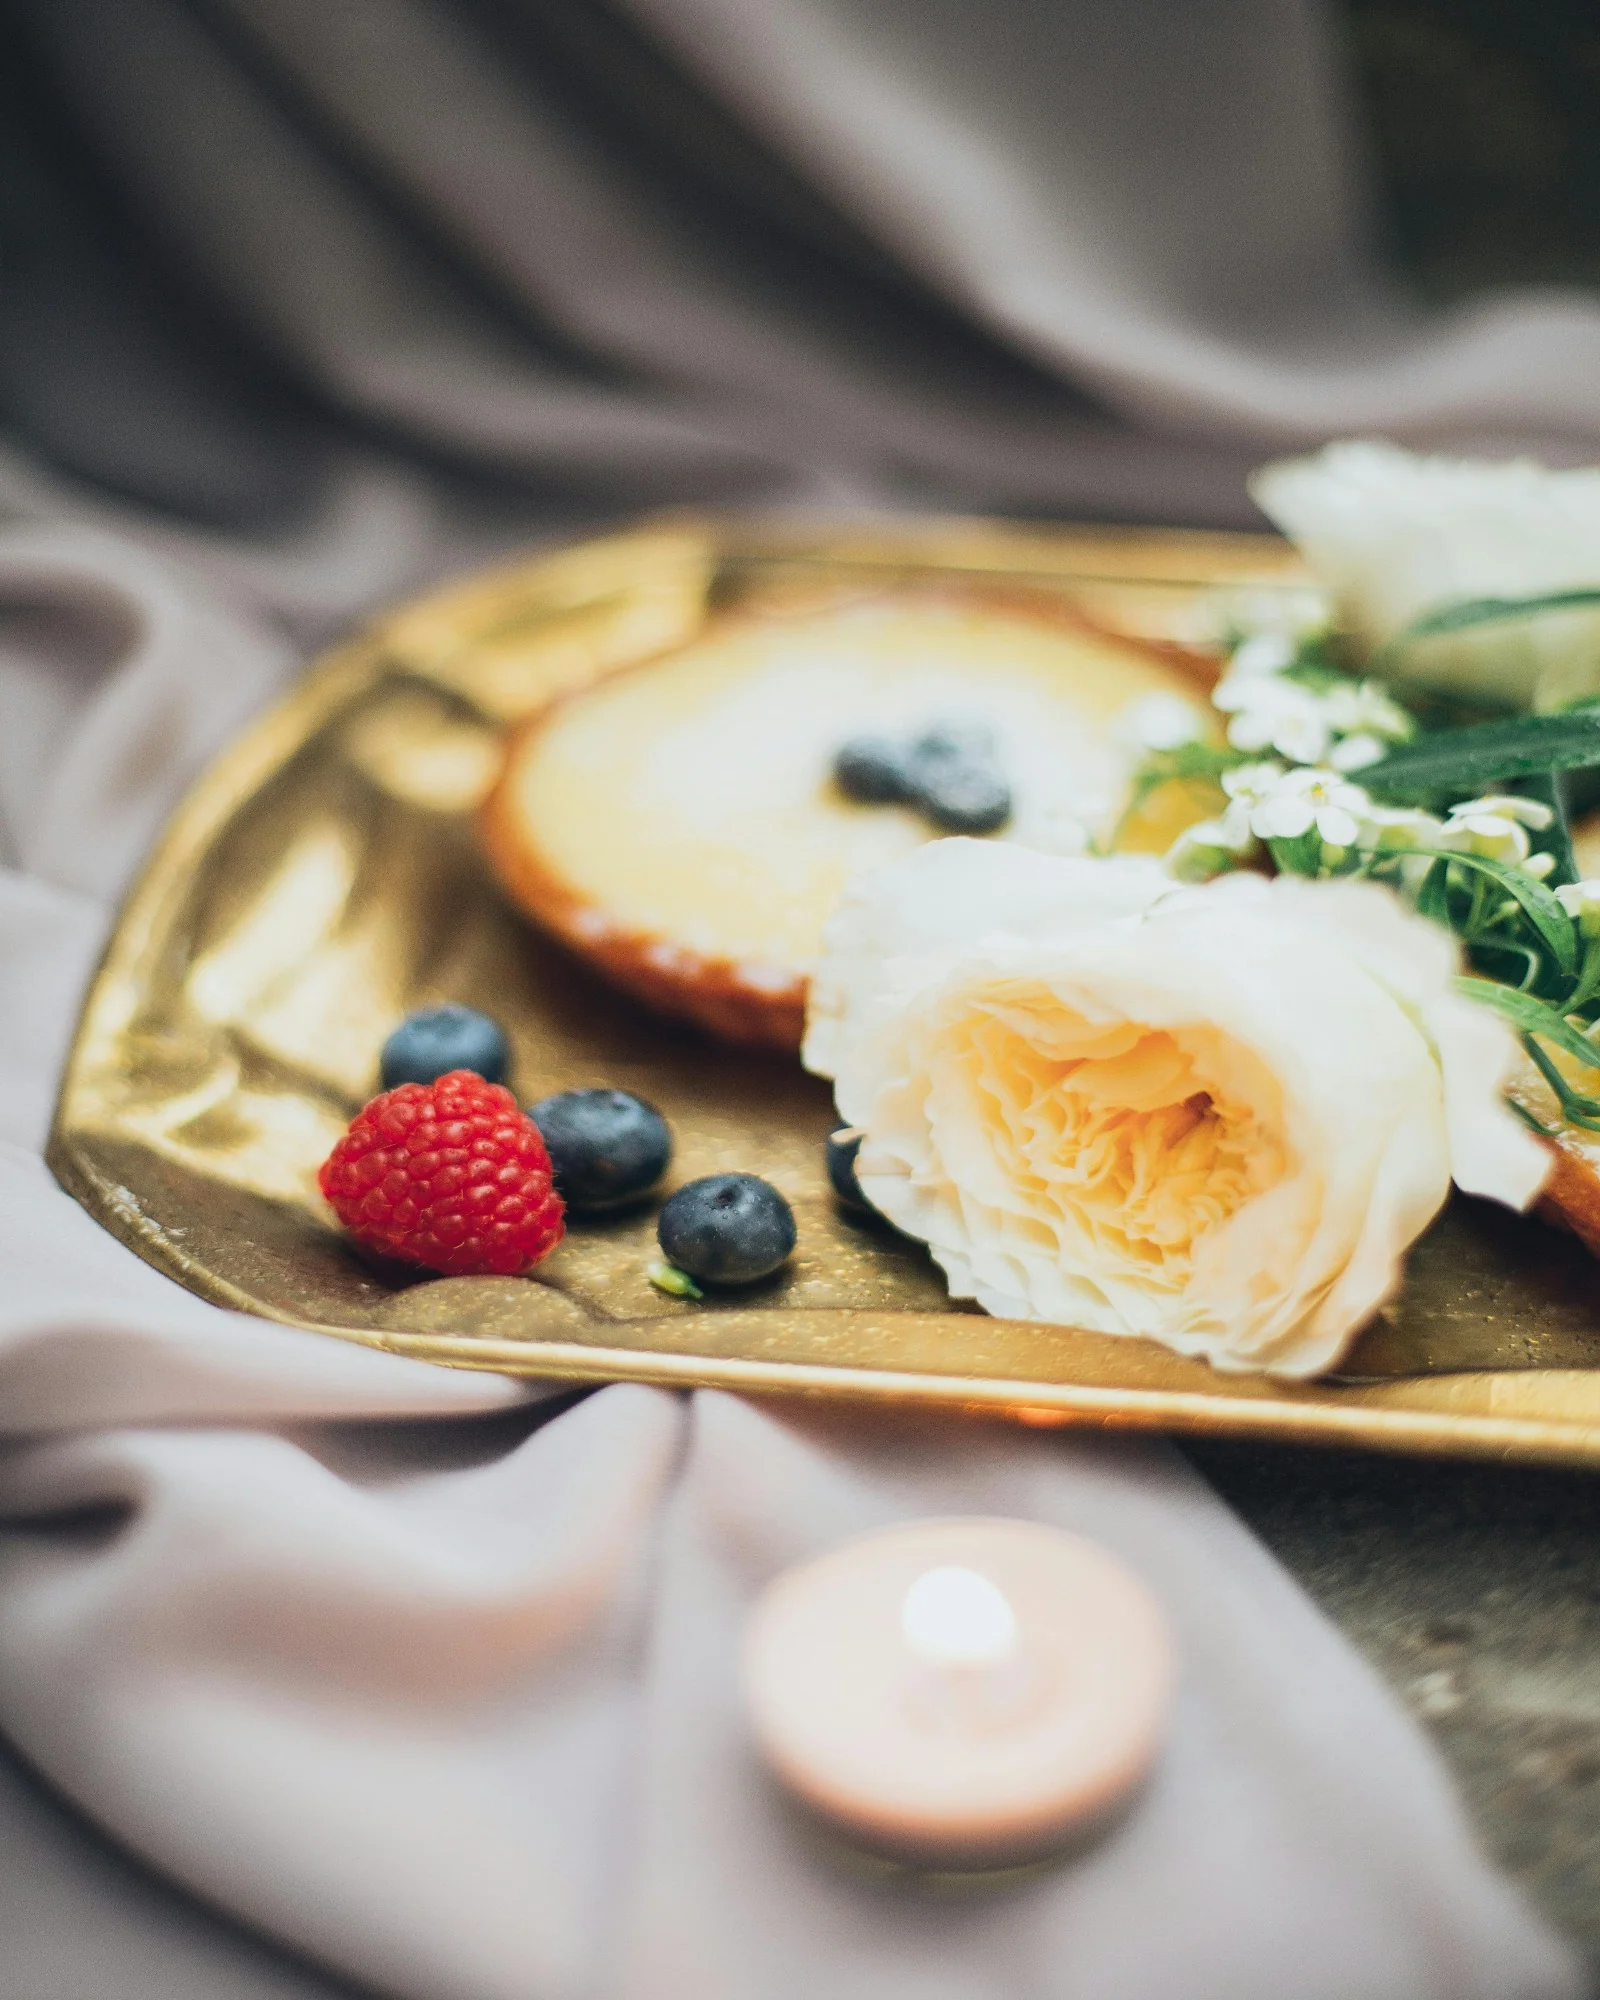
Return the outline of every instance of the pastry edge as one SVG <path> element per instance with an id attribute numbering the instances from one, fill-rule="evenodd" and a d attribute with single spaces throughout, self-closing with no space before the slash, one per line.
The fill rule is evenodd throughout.
<path id="1" fill-rule="evenodd" d="M 544 719 L 542 713 L 518 730 L 511 741 L 502 774 L 481 810 L 482 845 L 499 879 L 518 906 L 551 935 L 619 987 L 658 1011 L 699 1025 L 726 1042 L 790 1054 L 798 1052 L 803 1038 L 809 979 L 797 974 L 776 977 L 725 958 L 700 955 L 663 937 L 612 924 L 532 853 L 513 798 L 519 750 L 529 728 Z"/>

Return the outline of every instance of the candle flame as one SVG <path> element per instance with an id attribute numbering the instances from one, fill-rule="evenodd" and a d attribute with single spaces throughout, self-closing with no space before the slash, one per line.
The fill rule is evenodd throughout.
<path id="1" fill-rule="evenodd" d="M 946 1564 L 928 1570 L 911 1582 L 901 1603 L 902 1636 L 914 1654 L 933 1665 L 975 1667 L 997 1664 L 1012 1654 L 1017 1642 L 1017 1620 L 1009 1600 L 991 1580 L 970 1568 Z"/>

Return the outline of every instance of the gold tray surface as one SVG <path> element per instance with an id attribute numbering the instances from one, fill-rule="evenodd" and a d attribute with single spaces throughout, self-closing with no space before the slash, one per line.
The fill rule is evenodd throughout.
<path id="1" fill-rule="evenodd" d="M 826 1188 L 821 1144 L 833 1120 L 827 1087 L 781 1058 L 731 1052 L 640 1010 L 535 933 L 498 893 L 477 853 L 472 816 L 497 768 L 501 729 L 552 694 L 690 639 L 713 609 L 863 581 L 986 579 L 1076 602 L 1095 618 L 1160 639 L 1180 636 L 1216 585 L 1282 590 L 1301 579 L 1289 550 L 1267 537 L 937 521 L 858 531 L 673 517 L 476 577 L 403 608 L 328 656 L 211 767 L 184 802 L 124 909 L 86 1001 L 59 1100 L 48 1159 L 60 1182 L 115 1235 L 167 1275 L 216 1303 L 437 1363 L 572 1381 L 617 1379 L 983 1407 L 1037 1423 L 1081 1423 L 1573 1463 L 1600 1463 L 1600 1272 L 1577 1244 L 1533 1222 L 1457 1201 L 1415 1252 L 1402 1295 L 1360 1340 L 1340 1381 L 1303 1385 L 1224 1375 L 1148 1344 L 987 1317 L 952 1304 L 920 1248 L 839 1213 Z M 795 1205 L 801 1242 L 790 1269 L 765 1286 L 696 1303 L 661 1296 L 643 1276 L 654 1250 L 654 1211 L 578 1226 L 532 1279 L 406 1278 L 352 1255 L 315 1194 L 314 1170 L 374 1082 L 378 1044 L 408 1008 L 447 997 L 483 1005 L 509 1028 L 520 1097 L 603 1081 L 657 1102 L 677 1133 L 673 1181 L 731 1167 L 768 1175 Z"/>

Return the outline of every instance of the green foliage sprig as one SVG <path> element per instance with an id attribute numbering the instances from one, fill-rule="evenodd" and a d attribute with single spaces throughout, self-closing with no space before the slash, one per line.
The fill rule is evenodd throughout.
<path id="1" fill-rule="evenodd" d="M 1460 992 L 1510 1021 L 1570 1124 L 1600 1133 L 1600 889 L 1578 922 L 1555 891 L 1577 881 L 1563 779 L 1569 773 L 1600 769 L 1600 701 L 1553 713 L 1460 721 L 1434 697 L 1403 698 L 1384 688 L 1420 724 L 1415 734 L 1347 776 L 1377 806 L 1373 824 L 1349 845 L 1331 845 L 1316 827 L 1284 838 L 1263 827 L 1263 844 L 1278 871 L 1316 877 L 1362 877 L 1387 883 L 1461 940 L 1470 969 L 1458 982 Z M 1457 845 L 1404 836 L 1386 842 L 1377 821 L 1383 804 L 1441 812 L 1494 793 L 1541 801 L 1550 821 L 1532 842 L 1545 872 Z M 1368 662 L 1367 679 L 1395 669 L 1408 649 L 1420 641 L 1600 604 L 1600 588 L 1566 590 L 1535 597 L 1465 599 L 1433 609 L 1397 634 Z M 1221 781 L 1227 772 L 1264 758 L 1234 747 L 1195 743 L 1148 756 L 1137 773 L 1123 826 L 1160 786 L 1178 779 Z M 1301 638 L 1281 678 L 1319 696 L 1356 684 L 1324 634 Z M 1596 1072 L 1594 1083 L 1581 1089 L 1568 1072 L 1573 1067 Z M 1400 819 L 1428 820 L 1419 812 L 1390 814 Z"/>

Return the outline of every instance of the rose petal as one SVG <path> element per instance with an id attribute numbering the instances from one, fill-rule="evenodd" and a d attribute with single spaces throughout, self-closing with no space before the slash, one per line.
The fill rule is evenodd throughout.
<path id="1" fill-rule="evenodd" d="M 1048 855 L 1010 843 L 951 838 L 928 843 L 908 857 L 852 881 L 825 929 L 823 958 L 812 983 L 802 1061 L 815 1074 L 835 1076 L 842 1046 L 871 1012 L 893 1004 L 894 993 L 916 986 L 928 961 L 988 932 L 1033 935 L 1043 928 L 1069 928 L 1135 914 L 1173 886 L 1158 860 L 1131 856 L 1102 860 Z"/>

